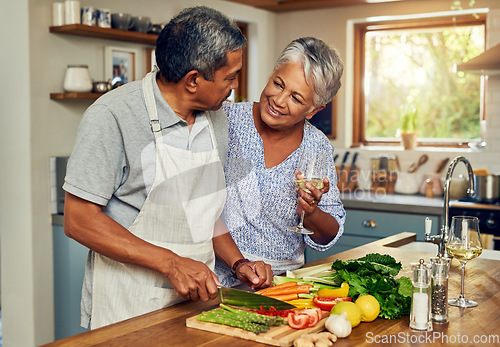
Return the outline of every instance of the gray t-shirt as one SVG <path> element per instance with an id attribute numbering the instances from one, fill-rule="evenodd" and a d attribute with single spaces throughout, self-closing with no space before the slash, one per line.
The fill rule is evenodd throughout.
<path id="1" fill-rule="evenodd" d="M 144 203 L 155 177 L 155 153 L 154 136 L 149 123 L 149 119 L 144 100 L 141 81 L 134 81 L 126 84 L 102 96 L 87 109 L 78 128 L 76 143 L 68 162 L 64 186 L 64 190 L 76 196 L 104 207 L 103 211 L 122 226 L 128 229 L 133 223 Z M 190 131 L 186 122 L 176 115 L 163 97 L 156 83 L 153 87 L 157 110 L 165 143 L 172 146 L 198 152 L 208 151 L 213 148 L 206 113 L 200 113 Z M 221 110 L 210 113 L 221 161 L 224 165 L 227 157 L 228 135 L 227 117 Z M 88 326 L 91 311 L 93 255 L 91 251 L 87 260 L 85 276 L 82 292 L 82 326 Z"/>

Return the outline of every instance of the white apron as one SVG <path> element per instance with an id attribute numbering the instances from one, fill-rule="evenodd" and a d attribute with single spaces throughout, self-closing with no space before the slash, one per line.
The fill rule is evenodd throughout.
<path id="1" fill-rule="evenodd" d="M 196 153 L 166 145 L 163 140 L 155 103 L 153 91 L 156 73 L 151 72 L 142 80 L 144 97 L 155 137 L 156 159 L 156 175 L 151 189 L 140 212 L 128 231 L 153 244 L 166 248 L 179 255 L 201 261 L 213 271 L 215 260 L 212 239 L 216 220 L 221 214 L 225 201 L 225 185 L 223 169 L 219 157 L 212 123 L 207 112 L 213 148 L 211 151 Z M 95 252 L 93 283 L 91 329 L 93 329 L 171 305 L 183 300 L 175 291 L 166 277 L 154 271 L 117 262 Z"/>

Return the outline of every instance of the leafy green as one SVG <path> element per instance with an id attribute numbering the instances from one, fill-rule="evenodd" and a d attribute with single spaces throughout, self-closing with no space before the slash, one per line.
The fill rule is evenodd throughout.
<path id="1" fill-rule="evenodd" d="M 396 261 L 392 256 L 375 253 L 371 253 L 361 258 L 345 261 L 337 260 L 332 263 L 332 267 L 343 280 L 349 284 L 349 296 L 355 301 L 360 295 L 369 294 L 374 296 L 380 304 L 380 310 L 379 317 L 390 319 L 396 319 L 402 316 L 410 314 L 412 288 L 412 284 L 410 279 L 406 277 L 402 277 L 396 280 L 394 277 L 398 274 L 401 269 L 401 263 Z"/>

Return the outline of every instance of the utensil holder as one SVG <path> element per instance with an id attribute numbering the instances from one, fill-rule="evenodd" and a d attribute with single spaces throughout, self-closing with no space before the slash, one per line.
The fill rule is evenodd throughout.
<path id="1" fill-rule="evenodd" d="M 357 184 L 359 171 L 358 167 L 355 167 L 351 174 L 350 167 L 344 167 L 340 172 L 340 167 L 336 166 L 337 178 L 337 186 L 340 192 L 352 192 L 357 188 Z"/>

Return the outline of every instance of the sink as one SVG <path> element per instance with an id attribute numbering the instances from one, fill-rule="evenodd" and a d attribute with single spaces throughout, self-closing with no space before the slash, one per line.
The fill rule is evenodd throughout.
<path id="1" fill-rule="evenodd" d="M 404 249 L 413 250 L 432 253 L 435 255 L 438 249 L 436 245 L 431 243 L 425 242 L 421 242 L 415 241 L 417 242 L 412 242 L 399 247 L 399 249 Z M 487 249 L 483 249 L 482 254 L 478 257 L 482 259 L 500 260 L 500 251 L 493 250 Z"/>

